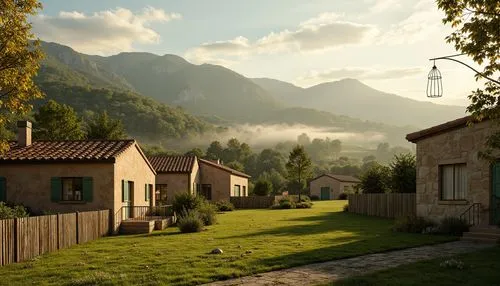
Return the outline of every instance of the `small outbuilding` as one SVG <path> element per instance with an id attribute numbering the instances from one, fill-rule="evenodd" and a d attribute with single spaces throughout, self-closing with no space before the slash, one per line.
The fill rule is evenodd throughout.
<path id="1" fill-rule="evenodd" d="M 343 175 L 327 174 L 323 174 L 313 179 L 310 183 L 310 192 L 311 196 L 316 196 L 322 200 L 329 200 L 338 199 L 341 193 L 352 193 L 357 185 L 361 182 L 359 179 L 352 176 Z"/>

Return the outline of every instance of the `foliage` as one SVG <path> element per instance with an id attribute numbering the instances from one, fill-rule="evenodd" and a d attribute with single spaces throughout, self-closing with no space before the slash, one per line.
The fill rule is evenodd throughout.
<path id="1" fill-rule="evenodd" d="M 197 210 L 198 214 L 204 225 L 208 226 L 213 224 L 216 223 L 216 207 L 205 200 L 203 203 L 198 206 Z"/>
<path id="2" fill-rule="evenodd" d="M 396 155 L 390 165 L 391 173 L 391 181 L 392 191 L 398 193 L 416 193 L 416 160 L 415 155 L 407 153 L 408 154 L 404 154 Z"/>
<path id="3" fill-rule="evenodd" d="M 321 198 L 317 195 L 311 195 L 310 197 L 311 201 L 319 201 L 320 199 Z"/>
<path id="4" fill-rule="evenodd" d="M 459 218 L 455 217 L 446 217 L 441 220 L 439 225 L 438 228 L 439 233 L 449 235 L 461 236 L 463 233 L 469 231 L 469 227 L 467 223 Z"/>
<path id="5" fill-rule="evenodd" d="M 181 214 L 177 220 L 177 225 L 182 233 L 187 233 L 200 232 L 202 229 L 204 223 L 203 222 L 197 210 L 184 210 L 179 214 Z"/>
<path id="6" fill-rule="evenodd" d="M 122 121 L 118 119 L 114 119 L 109 117 L 107 112 L 103 111 L 102 113 L 93 114 L 90 118 L 87 119 L 86 126 L 87 139 L 115 140 L 119 139 L 123 139 L 127 137 Z"/>
<path id="7" fill-rule="evenodd" d="M 311 160 L 305 151 L 303 146 L 297 145 L 290 153 L 288 162 L 286 163 L 287 175 L 289 181 L 297 183 L 299 187 L 298 192 L 300 202 L 300 196 L 303 188 L 304 188 L 307 181 L 312 175 L 312 164 Z"/>
<path id="8" fill-rule="evenodd" d="M 189 156 L 196 156 L 198 158 L 203 158 L 205 156 L 203 152 L 200 148 L 193 148 L 193 149 L 185 153 L 184 155 Z"/>
<path id="9" fill-rule="evenodd" d="M 233 162 L 226 163 L 225 166 L 226 166 L 237 171 L 244 172 L 244 168 L 243 164 L 237 161 L 231 161 Z"/>
<path id="10" fill-rule="evenodd" d="M 267 180 L 260 180 L 256 182 L 256 183 L 253 190 L 254 195 L 261 196 L 267 196 L 273 192 L 273 186 L 271 182 Z"/>
<path id="11" fill-rule="evenodd" d="M 473 91 L 469 98 L 471 102 L 466 110 L 472 114 L 474 118 L 479 120 L 490 117 L 496 119 L 500 118 L 499 106 L 500 88 L 500 79 L 498 75 L 500 71 L 500 43 L 499 39 L 500 16 L 500 5 L 498 0 L 437 0 L 437 6 L 446 13 L 442 23 L 449 25 L 453 28 L 453 32 L 446 37 L 446 41 L 453 44 L 456 50 L 467 55 L 477 64 L 482 67 L 481 73 L 475 73 L 476 80 L 481 80 L 485 77 L 489 77 L 496 80 L 496 83 L 492 81 L 488 80 L 483 84 L 483 88 Z M 494 133 L 488 143 L 488 149 L 482 154 L 489 158 L 494 149 L 498 149 L 500 140 L 500 136 Z"/>
<path id="12" fill-rule="evenodd" d="M 348 212 L 349 210 L 349 205 L 347 204 L 346 203 L 343 207 L 343 212 Z"/>
<path id="13" fill-rule="evenodd" d="M 215 206 L 219 212 L 223 212 L 230 211 L 236 210 L 235 209 L 234 205 L 230 202 L 225 200 L 221 200 L 214 203 Z"/>
<path id="14" fill-rule="evenodd" d="M 401 217 L 397 219 L 396 219 L 395 223 L 393 227 L 393 230 L 397 232 L 420 233 L 424 232 L 425 229 L 436 225 L 433 222 L 422 217 L 414 216 L 410 215 L 408 216 Z"/>
<path id="15" fill-rule="evenodd" d="M 206 157 L 204 158 L 211 160 L 215 160 L 219 159 L 223 156 L 223 152 L 224 148 L 223 147 L 219 141 L 213 141 L 209 146 L 206 151 Z"/>
<path id="16" fill-rule="evenodd" d="M 348 197 L 346 193 L 343 192 L 339 194 L 338 199 L 339 200 L 347 200 L 347 196 Z"/>
<path id="17" fill-rule="evenodd" d="M 296 203 L 294 201 L 287 198 L 279 200 L 279 202 L 271 207 L 273 209 L 293 209 L 296 207 Z"/>
<path id="18" fill-rule="evenodd" d="M 196 196 L 188 192 L 184 192 L 182 193 L 176 194 L 173 200 L 172 205 L 173 211 L 179 214 L 185 211 L 189 212 L 189 211 L 198 209 L 201 205 L 205 203 L 205 199 L 204 198 L 200 196 Z"/>
<path id="19" fill-rule="evenodd" d="M 24 206 L 20 205 L 14 205 L 10 206 L 3 202 L 0 202 L 0 220 L 5 219 L 20 218 L 29 216 L 27 209 Z"/>
<path id="20" fill-rule="evenodd" d="M 30 111 L 32 107 L 29 103 L 32 99 L 41 98 L 42 94 L 38 87 L 34 84 L 33 79 L 37 72 L 40 66 L 39 62 L 43 57 L 38 40 L 33 42 L 34 36 L 31 30 L 32 27 L 29 21 L 29 17 L 36 14 L 38 10 L 42 8 L 40 2 L 36 0 L 22 0 L 14 1 L 2 0 L 0 3 L 0 129 L 4 128 L 9 114 L 25 114 Z M 7 150 L 8 146 L 6 140 L 0 138 L 0 154 Z"/>
<path id="21" fill-rule="evenodd" d="M 360 186 L 364 193 L 384 193 L 390 191 L 390 185 L 391 173 L 389 167 L 383 166 L 377 163 L 371 167 L 368 171 L 363 174 L 360 179 L 361 181 Z"/>
<path id="22" fill-rule="evenodd" d="M 79 140 L 84 138 L 85 134 L 83 130 L 81 120 L 77 115 L 73 108 L 67 105 L 58 103 L 50 99 L 46 104 L 40 107 L 38 111 L 34 116 L 36 121 L 35 130 L 33 135 L 36 139 L 49 140 Z"/>
<path id="23" fill-rule="evenodd" d="M 312 208 L 313 204 L 312 202 L 298 202 L 300 203 L 296 203 L 296 208 L 299 209 L 308 208 Z"/>

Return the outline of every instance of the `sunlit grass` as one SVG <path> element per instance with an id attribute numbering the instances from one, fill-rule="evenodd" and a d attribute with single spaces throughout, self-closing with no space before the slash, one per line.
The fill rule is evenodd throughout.
<path id="1" fill-rule="evenodd" d="M 218 218 L 219 223 L 200 233 L 182 234 L 175 228 L 145 236 L 118 236 L 105 238 L 40 257 L 34 261 L 0 267 L 0 285 L 93 285 L 97 284 L 130 285 L 191 285 L 317 262 L 364 254 L 439 242 L 455 239 L 450 237 L 396 233 L 391 232 L 392 221 L 384 219 L 341 213 L 345 201 L 316 202 L 312 209 L 274 210 L 244 210 L 220 214 Z M 214 248 L 220 248 L 225 252 L 221 255 L 207 254 Z"/>

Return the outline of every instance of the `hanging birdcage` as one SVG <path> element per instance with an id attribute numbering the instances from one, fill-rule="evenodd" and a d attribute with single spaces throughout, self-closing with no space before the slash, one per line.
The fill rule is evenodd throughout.
<path id="1" fill-rule="evenodd" d="M 437 68 L 435 64 L 434 65 L 428 75 L 427 91 L 427 97 L 431 98 L 435 98 L 442 97 L 443 93 L 442 78 L 440 71 Z"/>

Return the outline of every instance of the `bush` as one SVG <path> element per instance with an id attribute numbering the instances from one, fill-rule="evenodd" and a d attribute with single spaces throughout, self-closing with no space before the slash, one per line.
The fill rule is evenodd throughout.
<path id="1" fill-rule="evenodd" d="M 401 154 L 399 155 L 395 155 L 393 160 L 390 165 L 391 171 L 391 182 L 392 190 L 397 193 L 416 193 L 416 159 L 415 155 L 411 154 Z"/>
<path id="2" fill-rule="evenodd" d="M 182 233 L 188 233 L 199 232 L 201 231 L 203 226 L 203 222 L 200 216 L 196 210 L 187 211 L 186 209 L 179 213 L 181 214 L 178 220 L 177 221 L 177 225 Z"/>
<path id="3" fill-rule="evenodd" d="M 28 217 L 29 215 L 26 208 L 24 206 L 20 205 L 16 205 L 10 206 L 4 203 L 5 202 L 0 202 L 0 219 L 8 219 L 17 218 Z"/>
<path id="4" fill-rule="evenodd" d="M 290 195 L 285 197 L 285 199 L 287 199 L 296 203 L 300 201 L 299 200 L 298 195 Z M 301 202 L 310 202 L 311 200 L 309 196 L 305 195 L 301 195 Z"/>
<path id="5" fill-rule="evenodd" d="M 398 232 L 419 233 L 423 233 L 427 228 L 435 226 L 433 222 L 422 217 L 412 216 L 405 216 L 397 219 L 394 226 L 393 225 L 393 230 Z"/>
<path id="6" fill-rule="evenodd" d="M 338 200 L 347 200 L 347 194 L 345 193 L 340 193 L 338 197 Z"/>
<path id="7" fill-rule="evenodd" d="M 264 179 L 257 181 L 253 189 L 253 191 L 254 195 L 261 196 L 267 196 L 271 193 L 273 192 L 273 186 L 271 182 L 267 180 L 262 180 Z"/>
<path id="8" fill-rule="evenodd" d="M 438 228 L 439 233 L 444 234 L 451 235 L 460 236 L 465 232 L 469 231 L 469 226 L 465 221 L 460 219 L 456 217 L 446 217 L 442 219 Z"/>
<path id="9" fill-rule="evenodd" d="M 348 212 L 349 210 L 349 205 L 347 204 L 346 203 L 343 207 L 343 212 Z"/>
<path id="10" fill-rule="evenodd" d="M 216 223 L 216 207 L 211 204 L 207 202 L 204 202 L 199 206 L 197 210 L 198 214 L 204 225 L 208 226 L 213 224 Z"/>
<path id="11" fill-rule="evenodd" d="M 232 211 L 235 209 L 234 205 L 230 202 L 228 201 L 223 200 L 219 201 L 214 203 L 214 204 L 217 209 L 217 211 L 222 212 L 228 211 Z"/>
<path id="12" fill-rule="evenodd" d="M 282 199 L 275 205 L 271 207 L 274 209 L 293 209 L 296 207 L 296 203 L 292 201 L 289 199 Z"/>
<path id="13" fill-rule="evenodd" d="M 187 192 L 186 192 L 175 195 L 172 205 L 173 211 L 177 213 L 178 214 L 182 213 L 184 211 L 188 211 L 198 209 L 198 207 L 206 201 L 203 197 L 197 196 L 195 196 Z"/>
<path id="14" fill-rule="evenodd" d="M 319 196 L 315 195 L 311 195 L 310 197 L 311 201 L 316 201 L 320 200 Z"/>
<path id="15" fill-rule="evenodd" d="M 299 202 L 301 203 L 297 203 L 296 206 L 297 209 L 310 208 L 312 208 L 313 203 L 309 202 Z"/>
<path id="16" fill-rule="evenodd" d="M 364 193 L 385 193 L 390 191 L 391 174 L 391 170 L 389 167 L 383 166 L 377 163 L 373 164 L 365 173 L 363 173 L 360 179 L 361 181 L 360 186 Z"/>

